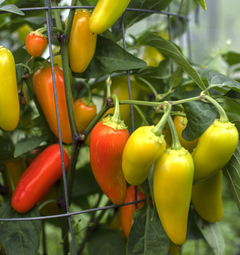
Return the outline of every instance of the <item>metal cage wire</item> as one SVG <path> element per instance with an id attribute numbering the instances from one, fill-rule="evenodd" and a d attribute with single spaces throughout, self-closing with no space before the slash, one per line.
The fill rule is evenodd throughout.
<path id="1" fill-rule="evenodd" d="M 46 216 L 35 217 L 21 218 L 0 218 L 0 222 L 15 221 L 28 221 L 67 217 L 68 221 L 69 229 L 71 235 L 73 251 L 75 255 L 77 255 L 77 251 L 74 238 L 72 222 L 71 221 L 71 216 L 86 213 L 100 211 L 104 211 L 110 209 L 120 207 L 116 205 L 111 205 L 97 208 L 93 208 L 76 212 L 70 212 L 69 210 L 70 204 L 69 206 L 67 183 L 64 163 L 62 142 L 59 112 L 57 97 L 56 85 L 54 72 L 53 55 L 52 49 L 53 29 L 52 14 L 52 10 L 59 9 L 94 9 L 95 6 L 51 6 L 51 0 L 44 0 L 45 7 L 21 8 L 19 9 L 23 12 L 45 10 L 46 24 L 47 26 L 48 40 L 50 57 L 52 74 L 54 93 L 56 111 L 59 140 L 61 156 L 64 189 L 66 208 L 66 213 L 62 214 Z M 145 9 L 127 8 L 121 17 L 120 29 L 122 33 L 123 47 L 126 51 L 126 44 L 124 26 L 124 20 L 125 12 L 131 11 L 138 12 L 145 12 L 157 14 L 162 15 L 166 15 L 168 19 L 168 25 L 169 41 L 172 41 L 172 30 L 176 28 L 180 18 L 186 20 L 186 29 L 188 56 L 190 61 L 192 57 L 191 51 L 190 36 L 190 29 L 189 24 L 190 20 L 189 15 L 189 10 L 190 0 L 186 0 L 188 5 L 185 15 L 180 15 L 184 0 L 181 0 L 179 7 L 178 13 L 172 13 L 170 8 L 171 4 L 170 3 L 167 9 L 167 12 L 150 10 Z M 129 95 L 129 99 L 132 100 L 130 78 L 130 73 L 128 69 L 126 72 L 128 84 Z M 132 127 L 132 133 L 134 130 L 134 123 L 133 108 L 131 104 L 130 106 L 131 121 Z M 137 200 L 137 192 L 135 192 L 135 202 L 125 203 L 122 205 L 135 204 L 137 208 L 137 203 L 145 200 Z M 172 28 L 170 19 L 171 15 L 176 17 L 175 23 Z M 198 6 L 195 15 L 195 20 L 197 23 Z M 171 59 L 171 72 L 173 72 L 173 63 Z M 0 12 L 0 14 L 4 14 L 7 12 Z"/>

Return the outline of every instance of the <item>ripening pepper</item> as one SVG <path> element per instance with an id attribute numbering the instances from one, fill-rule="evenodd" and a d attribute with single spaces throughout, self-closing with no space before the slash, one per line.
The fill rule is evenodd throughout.
<path id="1" fill-rule="evenodd" d="M 93 102 L 89 102 L 83 98 L 80 98 L 76 100 L 73 105 L 74 116 L 78 132 L 81 133 L 84 131 L 96 115 L 97 111 L 96 106 Z"/>
<path id="2" fill-rule="evenodd" d="M 51 188 L 63 175 L 60 148 L 59 144 L 52 144 L 40 153 L 37 157 L 30 165 L 24 173 L 19 181 L 17 186 L 14 192 L 12 197 L 11 204 L 14 209 L 20 213 L 24 213 L 30 210 L 48 193 Z M 63 148 L 63 153 L 65 168 L 66 173 L 70 162 L 69 156 Z"/>
<path id="3" fill-rule="evenodd" d="M 121 225 L 124 233 L 126 237 L 128 237 L 133 221 L 133 213 L 134 213 L 136 209 L 136 205 L 134 203 L 129 205 L 121 206 L 120 212 L 121 212 L 120 220 L 121 218 Z M 135 200 L 135 186 L 129 186 L 127 189 L 127 194 L 124 203 L 134 202 Z M 146 198 L 145 194 L 138 189 L 137 190 L 137 200 L 141 200 L 146 199 Z M 145 201 L 143 201 L 137 203 L 137 207 L 138 209 L 144 205 Z"/>
<path id="4" fill-rule="evenodd" d="M 182 131 L 186 128 L 187 124 L 187 118 L 179 116 L 176 116 L 174 119 L 174 125 L 176 129 L 178 136 L 180 142 L 182 146 L 183 147 L 189 151 L 190 153 L 192 152 L 194 148 L 196 148 L 198 141 L 198 139 L 192 140 L 194 141 L 189 141 L 185 140 L 182 136 Z"/>
<path id="5" fill-rule="evenodd" d="M 194 172 L 194 163 L 191 154 L 183 147 L 179 149 L 168 148 L 160 158 L 156 162 L 154 167 L 153 188 L 154 197 L 157 210 L 160 219 L 163 227 L 170 240 L 177 245 L 182 245 L 185 241 L 187 229 L 187 223 L 189 210 L 191 197 L 192 184 Z"/>
<path id="6" fill-rule="evenodd" d="M 192 154 L 194 162 L 194 178 L 193 183 L 196 184 L 201 181 L 205 179 L 210 177 L 222 169 L 228 162 L 232 156 L 237 146 L 239 139 L 239 134 L 237 129 L 233 123 L 227 122 L 220 122 L 220 120 L 215 120 L 208 128 L 200 137 L 196 148 Z"/>
<path id="7" fill-rule="evenodd" d="M 41 55 L 44 51 L 47 45 L 47 40 L 45 36 L 37 31 L 33 31 L 29 33 L 26 38 L 26 44 L 25 42 L 26 49 L 29 54 L 34 57 L 37 57 Z"/>
<path id="8" fill-rule="evenodd" d="M 33 88 L 44 114 L 50 127 L 54 134 L 58 137 L 57 117 L 55 103 L 52 76 L 51 66 L 38 70 L 33 76 Z M 65 143 L 72 143 L 72 137 L 67 108 L 66 97 L 65 93 L 63 72 L 61 68 L 57 66 L 54 66 L 54 69 L 56 85 L 58 104 L 61 130 L 62 140 Z"/>
<path id="9" fill-rule="evenodd" d="M 93 33 L 89 30 L 89 21 L 92 15 L 89 11 L 85 10 L 76 10 L 73 21 L 69 40 L 68 49 L 70 67 L 73 72 L 80 73 L 84 72 L 87 68 L 91 61 L 95 52 L 96 45 L 97 39 L 97 34 Z M 65 25 L 68 23 L 66 19 Z"/>
<path id="10" fill-rule="evenodd" d="M 16 75 L 15 62 L 12 53 L 8 49 L 3 46 L 0 46 L 0 75 L 1 79 L 0 86 L 0 128 L 1 128 L 7 131 L 12 131 L 17 127 L 19 120 L 20 114 L 20 110 L 18 93 Z"/>
<path id="11" fill-rule="evenodd" d="M 139 185 L 143 183 L 147 177 L 149 170 L 151 166 L 163 153 L 166 148 L 166 143 L 164 138 L 161 134 L 160 136 L 154 134 L 152 130 L 154 126 L 142 126 L 135 130 L 131 135 L 126 144 L 124 148 L 122 160 L 122 167 L 125 178 L 128 183 L 132 185 Z"/>
<path id="12" fill-rule="evenodd" d="M 197 184 L 192 187 L 192 198 L 191 200 L 194 207 L 196 211 L 199 215 L 200 217 L 209 222 L 216 222 L 220 221 L 223 215 L 222 189 L 222 181 L 223 175 L 221 170 L 209 178 Z"/>
<path id="13" fill-rule="evenodd" d="M 101 34 L 102 33 L 111 27 L 120 17 L 123 13 L 127 7 L 130 1 L 131 0 L 113 0 L 115 1 L 109 0 L 99 0 L 93 11 L 92 16 L 89 22 L 89 27 L 92 32 L 97 34 Z"/>
<path id="14" fill-rule="evenodd" d="M 129 133 L 127 128 L 125 124 L 120 120 L 119 115 L 119 103 L 118 106 L 114 105 L 116 109 L 113 116 L 108 116 L 99 122 L 93 129 L 90 135 L 90 161 L 93 173 L 97 182 L 102 190 L 114 204 L 120 205 L 125 201 L 127 186 L 122 170 L 122 153 L 125 145 L 129 137 Z M 118 98 L 114 94 L 115 100 Z"/>

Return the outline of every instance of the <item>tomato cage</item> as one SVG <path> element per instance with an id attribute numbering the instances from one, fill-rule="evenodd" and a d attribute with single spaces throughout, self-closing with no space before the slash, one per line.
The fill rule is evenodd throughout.
<path id="1" fill-rule="evenodd" d="M 137 200 L 137 187 L 135 187 L 135 201 L 123 203 L 122 205 L 116 205 L 110 202 L 107 198 L 102 202 L 104 196 L 99 187 L 93 185 L 93 189 L 89 193 L 95 204 L 86 209 L 90 202 L 83 200 L 78 208 L 78 199 L 81 200 L 81 191 L 76 191 L 81 185 L 87 189 L 88 182 L 93 183 L 92 177 L 87 170 L 81 175 L 83 179 L 75 190 L 75 195 L 71 189 L 75 180 L 74 170 L 66 174 L 65 168 L 59 111 L 56 84 L 54 72 L 54 58 L 53 45 L 58 45 L 60 37 L 56 38 L 55 23 L 63 21 L 53 19 L 54 12 L 67 11 L 79 9 L 93 10 L 95 6 L 91 5 L 86 1 L 82 1 L 83 7 L 75 3 L 71 6 L 65 6 L 57 1 L 44 0 L 44 2 L 38 1 L 32 1 L 20 3 L 15 6 L 3 4 L 0 9 L 0 18 L 12 15 L 10 21 L 6 20 L 2 27 L 8 27 L 11 32 L 17 31 L 7 23 L 18 24 L 28 23 L 37 29 L 39 24 L 45 25 L 48 42 L 48 48 L 47 52 L 51 67 L 55 102 L 58 132 L 58 142 L 60 146 L 62 170 L 62 189 L 65 193 L 58 196 L 58 204 L 60 208 L 60 213 L 46 216 L 40 213 L 36 205 L 31 211 L 21 215 L 13 210 L 8 196 L 0 208 L 0 242 L 2 246 L 2 254 L 12 255 L 17 254 L 60 254 L 58 249 L 56 253 L 47 249 L 52 245 L 51 237 L 54 233 L 46 232 L 46 220 L 57 220 L 58 231 L 61 231 L 61 236 L 59 241 L 63 254 L 106 254 L 104 250 L 100 249 L 101 245 L 109 251 L 113 248 L 120 250 L 115 254 L 125 254 L 126 237 L 121 238 L 120 230 L 115 231 L 102 228 L 100 232 L 96 232 L 101 221 L 117 214 L 120 207 L 134 204 L 137 209 L 139 204 L 147 199 Z M 156 66 L 143 70 L 146 65 L 135 60 L 129 60 L 130 64 L 126 62 L 122 65 L 116 66 L 117 56 L 100 48 L 111 44 L 111 39 L 119 48 L 118 53 L 127 52 L 139 58 L 143 55 L 136 55 L 136 48 L 130 46 L 138 43 L 137 35 L 131 35 L 134 29 L 139 30 L 139 22 L 145 22 L 146 30 L 156 32 L 160 22 L 166 35 L 160 34 L 157 42 L 145 39 L 144 43 L 139 43 L 138 48 L 145 46 L 154 47 L 169 60 L 163 63 L 168 66 L 169 74 L 173 74 L 175 70 L 174 61 L 178 62 L 178 58 L 174 58 L 174 53 L 170 49 L 178 50 L 175 46 L 164 45 L 165 41 L 172 42 L 176 37 L 179 43 L 186 46 L 188 61 L 192 60 L 190 33 L 190 15 L 194 12 L 197 21 L 199 5 L 193 1 L 186 0 L 176 1 L 167 0 L 163 1 L 137 1 L 132 1 L 121 17 L 108 32 L 101 36 L 97 48 L 97 56 L 93 65 L 97 65 L 97 58 L 102 66 L 101 55 L 106 54 L 114 59 L 113 64 L 90 70 L 86 75 L 80 75 L 73 73 L 73 78 L 101 81 L 105 81 L 110 73 L 114 74 L 120 71 L 126 73 L 129 97 L 129 101 L 133 99 L 130 77 L 135 69 L 150 76 L 159 75 L 154 73 L 153 68 L 162 75 L 163 80 L 165 74 L 161 74 L 159 61 Z M 44 134 L 38 139 L 28 141 L 28 135 L 18 138 L 17 130 L 11 134 L 16 145 L 23 137 L 23 142 L 15 148 L 14 155 L 24 153 L 38 148 L 40 144 L 44 146 L 48 140 L 48 136 Z M 81 159 L 81 153 L 80 148 L 85 148 L 79 134 L 73 138 L 70 167 L 75 170 L 77 164 L 88 161 L 88 157 Z M 138 240 L 144 241 L 144 234 L 141 232 L 140 236 L 136 236 L 128 243 L 127 254 L 143 254 L 142 249 L 134 251 L 133 247 L 137 247 Z M 169 245 L 167 237 L 157 236 L 154 242 L 166 242 L 166 245 L 157 245 L 156 254 L 167 254 Z M 17 80 L 22 86 L 22 78 L 25 79 L 26 68 L 18 54 L 17 69 Z M 135 130 L 134 114 L 134 107 L 130 103 L 130 134 Z M 89 215 L 83 229 L 79 230 L 81 223 L 81 219 L 74 219 L 73 216 L 80 216 L 85 214 Z M 108 244 L 104 244 L 105 239 L 100 238 L 106 236 L 104 232 L 108 232 L 109 236 L 114 238 Z M 14 51 L 13 45 L 2 38 L 1 41 Z M 24 13 L 36 13 L 37 17 L 29 16 L 24 20 Z M 138 22 L 138 27 L 132 29 L 130 35 L 125 32 Z M 98 75 L 90 77 L 94 70 L 100 71 Z M 72 200 L 76 206 L 73 210 L 69 208 Z M 129 57 L 125 55 L 117 54 L 121 62 L 124 57 Z M 22 47 L 18 52 L 28 54 Z M 96 240 L 91 238 L 92 233 L 96 233 Z M 83 88 L 79 95 L 84 94 L 87 90 Z M 148 229 L 148 233 L 152 234 L 153 229 Z M 106 110 L 113 106 L 111 102 Z M 146 224 L 144 220 L 138 224 Z M 87 243 L 88 251 L 84 250 Z M 30 8 L 31 3 L 36 6 Z M 144 245 L 138 246 L 147 249 Z M 163 46 L 157 44 L 163 42 Z M 137 62 L 137 68 L 133 65 Z M 101 242 L 97 243 L 97 237 Z M 126 70 L 125 63 L 129 68 Z M 123 240 L 118 242 L 119 238 Z"/>

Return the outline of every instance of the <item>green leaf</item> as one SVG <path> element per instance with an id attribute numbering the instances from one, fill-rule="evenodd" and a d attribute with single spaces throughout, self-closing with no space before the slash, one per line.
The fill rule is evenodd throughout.
<path id="1" fill-rule="evenodd" d="M 217 99 L 218 102 L 223 104 L 223 108 L 227 113 L 227 114 L 231 113 L 235 114 L 240 115 L 240 100 L 238 99 L 226 97 L 222 97 Z"/>
<path id="2" fill-rule="evenodd" d="M 22 78 L 23 75 L 26 70 L 26 67 L 22 65 L 24 64 L 20 63 L 15 65 L 16 70 L 16 74 L 17 84 L 19 84 L 21 82 Z"/>
<path id="3" fill-rule="evenodd" d="M 170 88 L 174 88 L 178 86 L 181 82 L 182 78 L 182 68 L 180 67 L 178 67 L 176 71 L 172 74 L 169 80 L 169 84 Z"/>
<path id="4" fill-rule="evenodd" d="M 5 136 L 5 134 L 2 136 L 0 136 L 0 145 L 1 143 L 0 150 L 0 162 L 2 163 L 8 159 L 12 158 L 13 156 L 14 150 L 14 146 L 10 136 L 6 134 Z"/>
<path id="5" fill-rule="evenodd" d="M 193 68 L 187 60 L 181 53 L 175 45 L 162 37 L 160 35 L 153 33 L 147 33 L 141 38 L 139 43 L 142 45 L 147 45 L 153 47 L 154 47 L 164 54 L 166 56 L 173 59 L 191 78 L 202 90 L 206 89 L 204 84 L 200 76 L 197 71 Z"/>
<path id="6" fill-rule="evenodd" d="M 234 123 L 240 134 L 240 118 L 239 114 L 229 113 L 227 113 L 228 118 L 231 123 Z"/>
<path id="7" fill-rule="evenodd" d="M 202 8 L 202 9 L 206 11 L 207 10 L 205 0 L 196 0 L 198 3 Z"/>
<path id="8" fill-rule="evenodd" d="M 127 249 L 127 255 L 149 255 L 153 254 L 164 255 L 168 253 L 169 243 L 169 239 L 164 230 L 161 223 L 156 211 L 151 208 L 147 202 L 142 207 L 134 212 L 133 217 L 133 224 L 130 230 L 128 238 Z"/>
<path id="9" fill-rule="evenodd" d="M 0 11 L 2 11 L 12 13 L 23 16 L 25 15 L 17 6 L 10 4 L 8 5 L 0 6 Z"/>
<path id="10" fill-rule="evenodd" d="M 1 229 L 0 234 L 0 242 L 8 255 L 29 255 L 38 254 L 38 251 L 40 242 L 41 224 L 41 220 L 34 220 L 30 221 L 16 221 L 0 222 Z M 6 201 L 0 208 L 0 218 L 9 218 L 13 219 L 16 218 L 39 217 L 39 211 L 36 206 L 30 211 L 24 214 L 20 214 L 12 209 L 10 201 Z"/>
<path id="11" fill-rule="evenodd" d="M 165 9 L 170 4 L 172 0 L 140 0 L 142 1 L 136 0 L 131 0 L 128 6 L 128 8 L 132 8 L 143 9 L 160 11 Z M 138 22 L 152 14 L 153 13 L 147 12 L 127 11 L 126 11 L 124 19 L 124 24 L 126 29 L 127 28 Z"/>
<path id="12" fill-rule="evenodd" d="M 209 71 L 207 74 L 207 78 L 209 85 L 211 88 L 216 87 L 226 87 L 236 91 L 240 92 L 240 83 L 226 76 L 215 71 Z"/>
<path id="13" fill-rule="evenodd" d="M 194 216 L 196 224 L 203 235 L 207 243 L 208 243 L 212 250 L 215 255 L 222 255 L 224 254 L 225 244 L 224 239 L 222 235 L 221 230 L 218 224 L 219 223 L 210 223 L 204 220 L 195 212 Z"/>
<path id="14" fill-rule="evenodd" d="M 222 168 L 223 173 L 227 180 L 229 184 L 235 201 L 239 211 L 240 211 L 240 154 L 238 149 L 236 149 L 227 165 L 225 165 L 223 169 Z"/>
<path id="15" fill-rule="evenodd" d="M 99 186 L 95 179 L 95 178 L 92 172 L 90 164 L 88 164 L 78 170 L 75 171 L 72 194 L 73 197 L 77 197 L 88 194 L 91 194 L 97 191 L 99 191 Z"/>
<path id="16" fill-rule="evenodd" d="M 191 102 L 185 103 L 183 105 L 186 116 L 188 120 L 187 127 L 183 130 L 182 135 L 182 136 L 185 140 L 190 141 L 194 140 L 201 136 L 204 131 L 213 123 L 216 118 L 218 114 L 218 111 L 214 105 L 208 103 L 204 103 L 201 101 L 195 101 Z"/>
<path id="17" fill-rule="evenodd" d="M 232 52 L 228 52 L 223 54 L 222 53 L 222 58 L 231 66 L 237 64 L 239 64 L 240 54 L 240 53 Z"/>
<path id="18" fill-rule="evenodd" d="M 80 74 L 74 73 L 74 77 L 89 78 L 98 78 L 102 76 L 113 72 L 118 71 L 132 70 L 142 68 L 146 66 L 146 62 L 136 57 L 129 53 L 117 44 L 111 40 L 100 36 L 98 36 L 96 50 L 93 58 L 86 71 Z"/>
<path id="19" fill-rule="evenodd" d="M 16 144 L 14 153 L 14 157 L 17 157 L 38 147 L 40 144 L 48 139 L 48 136 L 46 135 L 44 136 L 37 136 L 29 138 L 25 138 L 21 140 Z"/>
<path id="20" fill-rule="evenodd" d="M 165 60 L 161 61 L 158 67 L 155 67 L 147 66 L 140 69 L 135 73 L 133 74 L 135 77 L 139 76 L 145 78 L 162 79 L 168 79 L 170 76 L 170 63 L 169 59 L 163 59 Z"/>
<path id="21" fill-rule="evenodd" d="M 90 238 L 88 242 L 88 249 L 89 255 L 125 255 L 126 253 L 126 247 L 124 242 L 121 236 L 120 235 L 118 230 L 103 226 L 101 226 L 95 231 L 94 231 Z"/>

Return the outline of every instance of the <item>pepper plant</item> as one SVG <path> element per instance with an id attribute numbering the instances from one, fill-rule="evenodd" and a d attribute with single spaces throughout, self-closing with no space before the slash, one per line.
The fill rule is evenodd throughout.
<path id="1" fill-rule="evenodd" d="M 196 63 L 183 53 L 185 48 L 178 43 L 184 35 L 189 33 L 189 14 L 200 8 L 206 10 L 205 0 L 135 0 L 127 1 L 91 0 L 71 1 L 70 5 L 63 7 L 61 1 L 0 1 L 0 74 L 1 78 L 0 95 L 0 254 L 16 255 L 51 254 L 126 254 L 130 255 L 149 254 L 187 254 L 196 252 L 189 245 L 195 243 L 199 254 L 202 249 L 209 254 L 237 254 L 237 248 L 222 226 L 229 224 L 224 215 L 225 209 L 230 202 L 235 203 L 240 211 L 239 191 L 240 175 L 239 133 L 240 127 L 240 85 L 235 75 L 238 71 L 240 53 L 226 52 L 221 56 L 231 72 L 222 73 Z M 134 26 L 147 24 L 147 28 L 133 34 Z M 160 16 L 162 21 L 156 19 L 150 25 L 149 18 Z M 234 222 L 231 227 L 239 231 L 239 226 Z"/>

